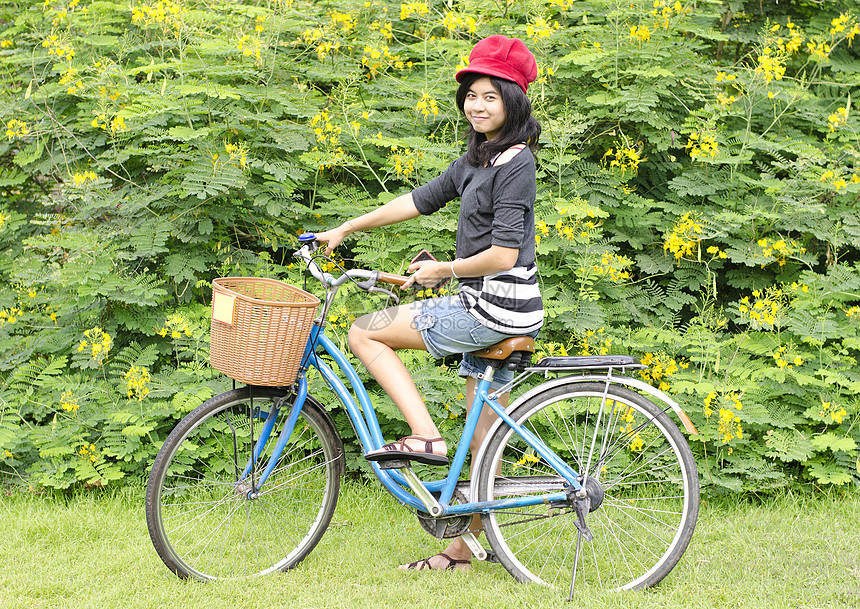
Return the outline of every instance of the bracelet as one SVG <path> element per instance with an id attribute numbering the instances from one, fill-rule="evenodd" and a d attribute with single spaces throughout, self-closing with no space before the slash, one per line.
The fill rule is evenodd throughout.
<path id="1" fill-rule="evenodd" d="M 451 261 L 450 266 L 453 277 L 459 279 L 459 277 L 454 270 L 454 262 L 456 262 L 456 260 L 455 261 Z M 459 259 L 459 258 L 457 259 L 458 261 Z"/>

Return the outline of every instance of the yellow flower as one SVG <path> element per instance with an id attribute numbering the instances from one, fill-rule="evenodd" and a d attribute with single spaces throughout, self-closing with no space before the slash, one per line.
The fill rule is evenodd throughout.
<path id="1" fill-rule="evenodd" d="M 521 467 L 528 467 L 532 464 L 539 463 L 540 459 L 533 454 L 529 453 L 525 453 L 514 465 L 514 469 Z"/>
<path id="2" fill-rule="evenodd" d="M 356 17 L 346 13 L 342 13 L 335 11 L 330 14 L 330 18 L 333 25 L 338 29 L 347 33 L 356 28 L 357 21 Z"/>
<path id="3" fill-rule="evenodd" d="M 124 120 L 123 116 L 115 116 L 111 121 L 109 127 L 111 133 L 115 134 L 118 132 L 123 132 L 127 130 Z"/>
<path id="4" fill-rule="evenodd" d="M 84 333 L 84 338 L 80 343 L 78 347 L 78 352 L 82 352 L 89 346 L 92 359 L 99 365 L 101 365 L 113 346 L 113 338 L 99 327 L 95 327 L 88 330 Z"/>
<path id="5" fill-rule="evenodd" d="M 85 444 L 79 449 L 78 454 L 84 459 L 93 463 L 97 461 L 96 451 L 96 447 L 92 444 Z"/>
<path id="6" fill-rule="evenodd" d="M 225 142 L 225 150 L 231 160 L 238 161 L 242 170 L 246 169 L 248 164 L 248 146 L 244 141 L 238 144 L 234 144 L 229 142 Z"/>
<path id="7" fill-rule="evenodd" d="M 125 376 L 127 391 L 127 396 L 130 398 L 135 397 L 139 402 L 150 392 L 146 384 L 150 381 L 150 375 L 148 369 L 144 367 L 131 366 Z"/>
<path id="8" fill-rule="evenodd" d="M 844 107 L 840 107 L 832 114 L 828 117 L 829 131 L 831 133 L 836 131 L 838 127 L 847 123 L 848 113 L 848 106 Z"/>
<path id="9" fill-rule="evenodd" d="M 785 73 L 785 56 L 779 52 L 775 52 L 770 48 L 766 46 L 758 57 L 758 65 L 755 70 L 755 73 L 763 76 L 766 82 L 770 82 L 773 80 L 781 80 Z"/>
<path id="10" fill-rule="evenodd" d="M 708 156 L 715 158 L 719 150 L 718 144 L 713 136 L 709 134 L 702 134 L 694 133 L 689 136 L 688 142 L 685 147 L 689 151 L 690 157 L 694 160 L 701 157 Z M 730 100 L 734 101 L 733 95 Z"/>
<path id="11" fill-rule="evenodd" d="M 651 39 L 651 34 L 650 29 L 646 26 L 631 26 L 629 35 L 630 39 L 635 41 L 642 42 L 646 42 Z"/>
<path id="12" fill-rule="evenodd" d="M 526 35 L 536 43 L 542 38 L 548 38 L 557 31 L 561 27 L 557 21 L 551 22 L 542 17 L 536 19 L 534 23 L 527 24 L 526 29 Z"/>
<path id="13" fill-rule="evenodd" d="M 77 68 L 69 67 L 64 73 L 59 82 L 59 84 L 66 84 L 72 81 L 78 73 Z"/>
<path id="14" fill-rule="evenodd" d="M 725 445 L 735 438 L 742 439 L 743 432 L 739 417 L 729 409 L 719 409 L 718 433 Z"/>
<path id="15" fill-rule="evenodd" d="M 371 31 L 377 31 L 390 42 L 393 37 L 393 27 L 391 22 L 384 22 L 374 21 L 367 27 Z"/>
<path id="16" fill-rule="evenodd" d="M 601 263 L 593 268 L 598 274 L 606 276 L 614 283 L 619 283 L 631 278 L 631 273 L 626 269 L 633 265 L 633 260 L 613 253 L 605 252 L 601 258 Z"/>
<path id="17" fill-rule="evenodd" d="M 673 3 L 669 0 L 655 0 L 653 4 L 653 8 L 650 14 L 658 19 L 654 27 L 662 27 L 668 30 L 670 23 L 670 18 L 674 15 L 688 14 L 692 10 L 688 7 L 683 7 L 682 3 L 678 0 Z"/>
<path id="18" fill-rule="evenodd" d="M 819 415 L 823 419 L 830 418 L 830 421 L 840 425 L 847 414 L 845 408 L 839 405 L 835 405 L 828 401 L 823 401 Z"/>
<path id="19" fill-rule="evenodd" d="M 813 42 L 807 43 L 807 48 L 811 56 L 817 60 L 822 61 L 828 58 L 831 51 L 830 45 L 824 42 L 817 43 Z"/>
<path id="20" fill-rule="evenodd" d="M 733 104 L 737 99 L 735 95 L 726 95 L 722 92 L 717 94 L 717 102 L 722 106 L 729 106 Z"/>
<path id="21" fill-rule="evenodd" d="M 579 355 L 604 355 L 609 354 L 614 338 L 603 338 L 604 328 L 596 330 L 590 330 L 583 333 L 578 339 Z"/>
<path id="22" fill-rule="evenodd" d="M 191 331 L 187 321 L 181 313 L 173 313 L 167 317 L 167 319 L 163 327 L 156 333 L 165 338 L 169 332 L 172 339 L 179 339 L 184 335 L 187 337 L 191 337 Z"/>
<path id="23" fill-rule="evenodd" d="M 98 178 L 97 174 L 89 170 L 82 172 L 76 172 L 71 176 L 75 186 L 81 186 L 89 182 L 95 182 Z"/>
<path id="24" fill-rule="evenodd" d="M 443 19 L 442 24 L 448 32 L 461 31 L 466 31 L 469 33 L 475 33 L 477 26 L 477 22 L 474 17 L 461 14 L 453 11 L 448 11 Z"/>
<path id="25" fill-rule="evenodd" d="M 692 217 L 690 213 L 687 213 L 675 223 L 671 232 L 667 237 L 664 243 L 664 250 L 670 251 L 678 261 L 683 258 L 692 258 L 693 254 L 702 238 L 702 223 L 697 219 Z"/>
<path id="26" fill-rule="evenodd" d="M 400 177 L 407 177 L 415 171 L 416 167 L 416 160 L 422 156 L 421 153 L 412 152 L 409 148 L 399 148 L 393 147 L 392 153 L 389 157 L 389 161 L 394 167 L 395 173 Z"/>
<path id="27" fill-rule="evenodd" d="M 131 9 L 133 22 L 142 26 L 156 25 L 160 27 L 165 34 L 179 36 L 183 23 L 184 17 L 187 11 L 183 9 L 180 3 L 172 0 L 158 0 L 150 4 L 139 4 Z"/>
<path id="28" fill-rule="evenodd" d="M 254 28 L 257 33 L 262 33 L 264 30 L 264 24 L 267 16 L 261 15 L 257 15 L 255 19 L 255 28 Z"/>
<path id="29" fill-rule="evenodd" d="M 821 174 L 820 181 L 825 183 L 829 181 L 832 186 L 837 190 L 847 187 L 849 182 L 845 177 L 833 171 L 829 170 Z M 855 180 L 853 174 L 849 181 L 852 183 L 856 183 L 860 180 Z"/>
<path id="30" fill-rule="evenodd" d="M 67 412 L 77 412 L 80 407 L 77 400 L 71 392 L 63 392 L 60 399 L 60 404 L 62 409 Z"/>
<path id="31" fill-rule="evenodd" d="M 400 12 L 400 19 L 405 20 L 413 16 L 421 17 L 426 16 L 429 12 L 429 8 L 425 2 L 409 2 L 407 3 L 401 3 Z"/>
<path id="32" fill-rule="evenodd" d="M 849 14 L 841 13 L 839 17 L 835 18 L 831 21 L 831 25 L 830 34 L 833 35 L 845 31 L 846 27 L 853 20 L 853 16 Z"/>
<path id="33" fill-rule="evenodd" d="M 414 110 L 421 112 L 422 115 L 426 117 L 431 115 L 436 117 L 439 113 L 438 104 L 436 100 L 432 98 L 428 93 L 424 93 L 416 105 Z"/>
<path id="34" fill-rule="evenodd" d="M 604 167 L 608 165 L 611 168 L 615 168 L 619 169 L 623 172 L 629 169 L 635 174 L 638 172 L 638 166 L 642 160 L 639 153 L 636 148 L 631 147 L 625 142 L 618 141 L 615 148 L 609 148 L 602 158 L 601 163 Z"/>
<path id="35" fill-rule="evenodd" d="M 26 122 L 16 119 L 11 119 L 7 124 L 7 129 L 6 134 L 8 139 L 11 140 L 17 138 L 23 138 L 29 134 L 29 129 Z"/>

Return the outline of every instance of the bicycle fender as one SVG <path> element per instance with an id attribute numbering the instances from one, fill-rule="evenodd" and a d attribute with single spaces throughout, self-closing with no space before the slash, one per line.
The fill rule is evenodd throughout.
<path id="1" fill-rule="evenodd" d="M 611 376 L 611 382 L 620 384 L 637 389 L 654 397 L 670 406 L 682 423 L 687 432 L 694 435 L 699 435 L 697 430 L 688 416 L 679 405 L 679 404 L 664 392 L 640 380 L 624 376 Z M 584 382 L 599 381 L 606 382 L 606 376 L 592 375 L 586 375 L 581 377 L 563 377 L 563 380 L 569 381 L 573 378 L 578 382 Z"/>
<path id="2" fill-rule="evenodd" d="M 671 407 L 689 434 L 700 435 L 689 417 L 681 408 L 677 402 L 664 392 L 640 380 L 625 376 L 618 376 L 614 375 L 608 378 L 612 384 L 619 384 L 639 390 L 663 402 Z M 512 406 L 518 405 L 521 400 L 527 399 L 541 390 L 569 383 L 599 382 L 606 383 L 607 379 L 606 375 L 589 374 L 561 377 L 551 380 L 536 387 L 519 397 Z"/>

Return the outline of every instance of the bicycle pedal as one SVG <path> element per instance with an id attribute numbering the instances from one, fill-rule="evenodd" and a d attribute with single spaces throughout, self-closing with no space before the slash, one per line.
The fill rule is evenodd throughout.
<path id="1" fill-rule="evenodd" d="M 435 455 L 431 453 L 418 453 L 395 451 L 391 451 L 390 455 L 376 450 L 375 452 L 366 454 L 365 459 L 369 461 L 377 462 L 382 469 L 392 469 L 396 468 L 409 467 L 411 463 L 419 463 L 436 467 L 449 465 L 449 459 L 445 456 Z M 399 465 L 386 465 L 391 463 L 395 463 Z"/>
<path id="2" fill-rule="evenodd" d="M 390 459 L 392 460 L 376 461 L 376 462 L 380 469 L 386 470 L 393 469 L 401 469 L 411 467 L 410 461 L 399 459 Z"/>

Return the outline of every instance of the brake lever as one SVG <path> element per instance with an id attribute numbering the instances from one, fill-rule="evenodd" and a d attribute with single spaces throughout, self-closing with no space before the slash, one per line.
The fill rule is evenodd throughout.
<path id="1" fill-rule="evenodd" d="M 398 296 L 388 289 L 382 288 L 376 286 L 372 286 L 367 289 L 368 292 L 382 293 L 387 295 L 392 298 L 396 304 L 399 304 L 400 300 Z"/>
<path id="2" fill-rule="evenodd" d="M 376 284 L 379 275 L 379 271 L 374 271 L 371 277 L 363 281 L 359 281 L 355 282 L 358 287 L 368 292 L 385 294 L 394 299 L 395 303 L 399 304 L 400 298 L 393 292 L 385 288 L 378 287 Z"/>

